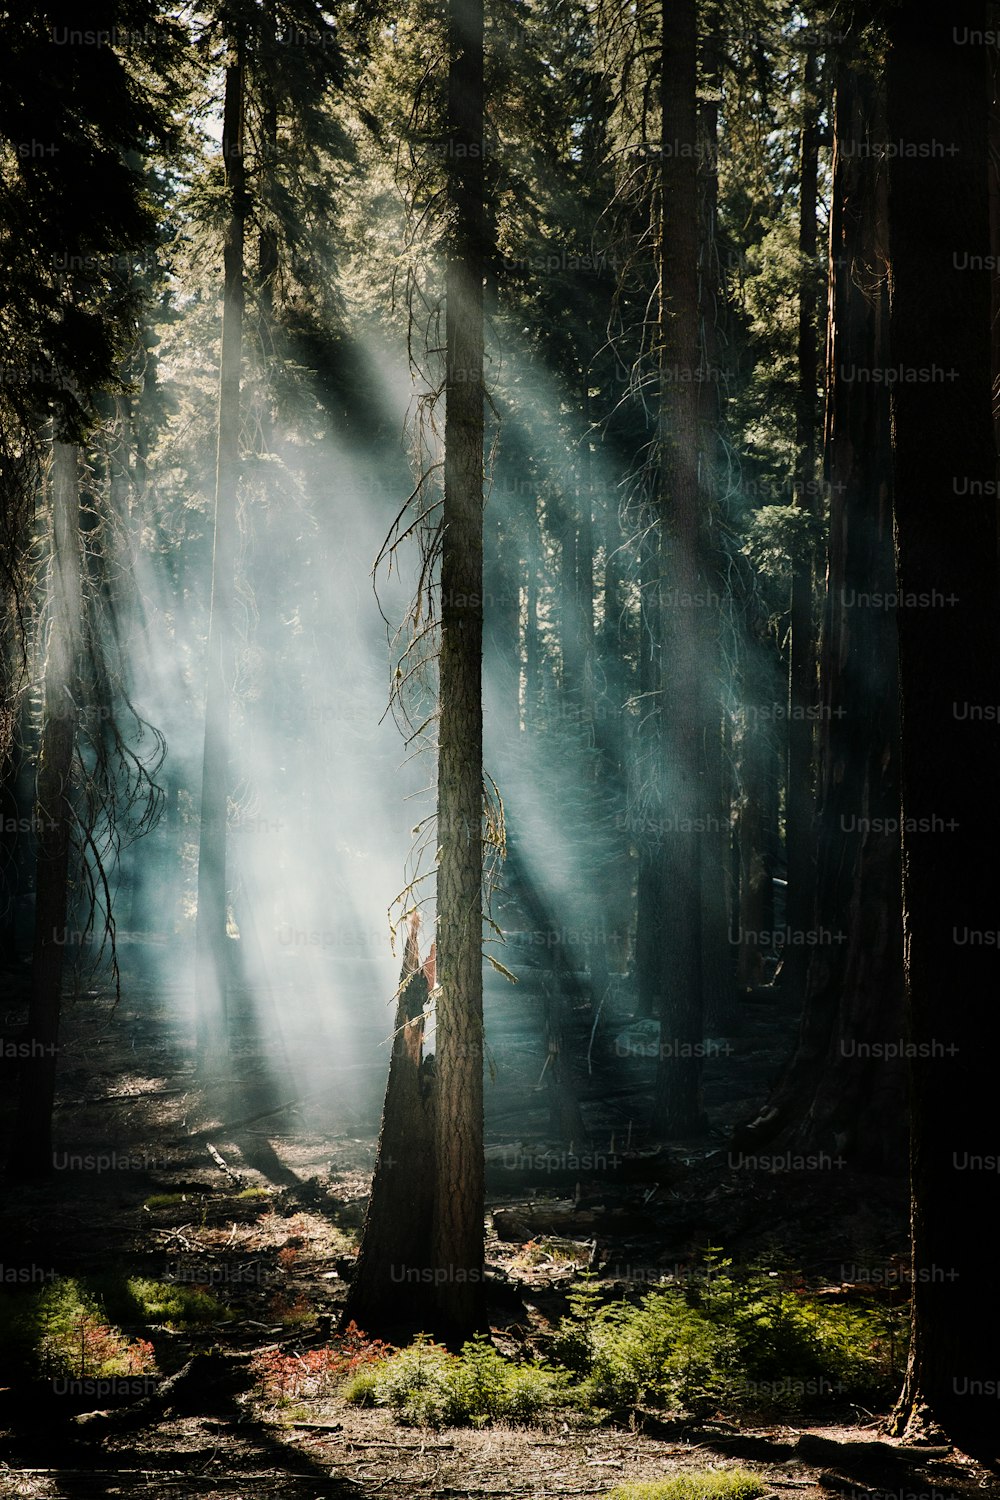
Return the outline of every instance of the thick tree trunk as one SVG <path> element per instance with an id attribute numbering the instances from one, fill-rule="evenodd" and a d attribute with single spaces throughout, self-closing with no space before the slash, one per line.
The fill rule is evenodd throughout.
<path id="1" fill-rule="evenodd" d="M 53 445 L 50 485 L 52 514 L 49 596 L 51 619 L 44 673 L 44 702 L 35 809 L 36 867 L 36 907 L 27 1044 L 29 1051 L 21 1066 L 19 1095 L 8 1167 L 14 1176 L 38 1178 L 52 1172 L 52 1126 L 67 925 L 73 820 L 72 791 L 82 607 L 82 575 L 77 447 L 57 440 Z"/>
<path id="2" fill-rule="evenodd" d="M 665 0 L 662 6 L 660 216 L 658 243 L 659 393 L 659 607 L 662 621 L 659 666 L 662 788 L 669 826 L 664 839 L 664 870 L 667 925 L 660 990 L 661 1043 L 651 1126 L 662 1137 L 682 1136 L 703 1129 L 700 1044 L 703 1038 L 702 905 L 702 857 L 708 801 L 704 790 L 705 674 L 710 671 L 710 581 L 705 568 L 698 472 L 699 424 L 697 372 L 701 363 L 698 287 L 697 78 L 696 0 Z"/>
<path id="3" fill-rule="evenodd" d="M 434 1143 L 434 1071 L 429 1059 L 423 1059 L 424 1006 L 428 996 L 428 976 L 419 956 L 416 922 L 411 919 L 395 1020 L 391 1057 L 371 1194 L 368 1202 L 358 1259 L 342 1315 L 342 1327 L 352 1321 L 369 1334 L 395 1339 L 431 1326 L 434 1286 L 431 1238 L 435 1180 Z"/>
<path id="4" fill-rule="evenodd" d="M 870 602 L 892 598 L 895 588 L 892 534 L 889 402 L 885 383 L 860 379 L 857 373 L 889 366 L 884 250 L 884 186 L 878 163 L 859 149 L 880 130 L 873 84 L 846 59 L 838 69 L 835 98 L 826 451 L 830 501 L 830 536 L 821 664 L 817 903 L 800 1034 L 794 1056 L 767 1107 L 767 1130 L 803 1150 L 835 1151 L 880 1171 L 903 1171 L 906 1145 L 903 988 L 899 834 L 898 674 L 895 612 Z"/>
<path id="5" fill-rule="evenodd" d="M 892 389 L 895 532 L 897 588 L 911 604 L 898 612 L 902 753 L 904 955 L 910 1042 L 919 1053 L 911 1059 L 912 1333 L 909 1367 L 897 1421 L 911 1436 L 937 1422 L 967 1452 L 997 1455 L 996 1398 L 1000 1315 L 991 1288 L 996 1268 L 990 1217 L 996 1202 L 996 1061 L 1000 1046 L 1000 950 L 996 853 L 1000 837 L 997 767 L 1000 762 L 1000 653 L 996 535 L 996 453 L 992 429 L 988 176 L 988 50 L 961 41 L 986 25 L 986 5 L 970 0 L 933 13 L 908 0 L 891 13 L 887 79 L 888 141 L 925 148 L 888 157 L 892 367 L 903 373 Z"/>
<path id="6" fill-rule="evenodd" d="M 246 189 L 243 156 L 243 61 L 238 52 L 226 68 L 222 146 L 230 208 L 224 251 L 224 285 L 211 609 L 207 655 L 206 711 L 201 800 L 196 947 L 196 1016 L 198 1065 L 207 1071 L 220 1066 L 227 1044 L 228 897 L 227 892 L 227 821 L 229 782 L 230 703 L 234 671 L 233 618 L 237 544 L 237 500 L 239 476 L 241 343 L 244 302 L 243 272 Z"/>
<path id="7" fill-rule="evenodd" d="M 484 1240 L 482 944 L 482 703 L 481 699 L 483 536 L 483 279 L 485 256 L 483 145 L 483 0 L 448 0 L 448 195 L 452 216 L 447 255 L 445 485 L 442 545 L 438 824 L 436 1066 L 439 1085 L 435 1135 L 437 1178 L 433 1236 L 437 1305 L 434 1331 L 456 1341 L 482 1327 L 485 1319 Z"/>

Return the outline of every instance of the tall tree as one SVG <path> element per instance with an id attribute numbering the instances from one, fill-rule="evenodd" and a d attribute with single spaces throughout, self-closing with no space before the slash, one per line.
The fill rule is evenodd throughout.
<path id="1" fill-rule="evenodd" d="M 893 370 L 892 413 L 896 575 L 904 606 L 899 610 L 904 964 L 911 1045 L 912 1340 L 897 1425 L 912 1436 L 939 1425 L 968 1451 L 996 1453 L 996 1358 L 1000 1329 L 996 1298 L 984 1292 L 994 1276 L 992 1237 L 984 1231 L 995 1201 L 995 1065 L 1000 1043 L 1000 945 L 997 941 L 1000 729 L 1000 663 L 996 509 L 996 454 L 992 424 L 988 177 L 988 49 L 967 42 L 987 25 L 987 5 L 966 0 L 941 14 L 906 0 L 888 14 L 887 117 L 889 200 L 889 287 Z"/>
<path id="2" fill-rule="evenodd" d="M 816 660 L 814 633 L 813 548 L 802 547 L 793 565 L 790 613 L 788 760 L 786 786 L 786 834 L 788 885 L 787 925 L 797 939 L 786 948 L 782 968 L 782 982 L 790 982 L 801 994 L 809 949 L 804 941 L 814 924 L 815 860 L 813 792 Z M 816 512 L 817 304 L 816 255 L 820 100 L 817 91 L 817 48 L 806 40 L 801 81 L 802 117 L 799 150 L 799 256 L 798 383 L 795 419 L 796 471 L 796 504 L 810 516 Z"/>
<path id="3" fill-rule="evenodd" d="M 0 681 L 16 695 L 7 713 L 0 713 L 0 765 L 9 780 L 17 763 L 5 741 L 16 722 L 28 638 L 38 623 L 30 598 L 26 560 L 42 457 L 50 452 L 51 552 L 41 623 L 50 623 L 48 640 L 38 650 L 44 685 L 34 811 L 17 856 L 21 869 L 28 868 L 33 842 L 37 879 L 29 1032 L 11 1160 L 13 1170 L 34 1175 L 52 1170 L 51 1121 L 74 833 L 82 844 L 95 832 L 87 817 L 95 811 L 116 842 L 116 801 L 129 800 L 136 788 L 108 766 L 124 745 L 104 700 L 82 822 L 73 799 L 75 740 L 84 687 L 106 686 L 106 663 L 97 662 L 103 645 L 91 631 L 89 673 L 80 668 L 83 593 L 77 444 L 98 424 L 98 392 L 122 388 L 123 363 L 144 288 L 132 265 L 154 237 L 155 218 L 141 161 L 148 152 L 176 146 L 177 132 L 168 117 L 181 96 L 186 30 L 153 3 L 110 0 L 101 11 L 100 31 L 110 36 L 127 30 L 133 45 L 74 46 L 52 6 L 28 3 L 0 14 L 0 244 L 5 271 L 0 292 L 0 337 L 6 354 L 0 391 L 0 586 L 3 590 Z M 26 734 L 21 740 L 25 770 L 34 747 Z M 82 861 L 76 870 L 86 883 L 95 870 Z"/>
<path id="4" fill-rule="evenodd" d="M 447 161 L 446 330 L 444 503 L 441 550 L 441 625 L 437 816 L 438 820 L 436 1058 L 438 1098 L 435 1126 L 436 1192 L 433 1235 L 434 1266 L 439 1292 L 438 1327 L 455 1339 L 481 1328 L 485 1312 L 482 955 L 483 821 L 482 711 L 484 382 L 483 377 L 483 283 L 485 262 L 484 159 L 484 21 L 482 0 L 449 0 L 446 144 Z"/>
<path id="5" fill-rule="evenodd" d="M 905 1071 L 898 1042 L 903 1035 L 901 876 L 898 830 L 899 786 L 898 668 L 895 611 L 871 605 L 895 595 L 889 402 L 886 383 L 858 378 L 858 372 L 889 367 L 888 306 L 885 263 L 886 211 L 884 173 L 862 143 L 884 136 L 884 99 L 873 78 L 871 59 L 853 47 L 837 60 L 835 82 L 829 261 L 830 292 L 827 354 L 826 459 L 830 523 L 820 665 L 816 904 L 801 1026 L 794 1054 L 765 1109 L 748 1131 L 747 1141 L 783 1135 L 800 1149 L 836 1151 L 876 1170 L 902 1172 L 906 1157 Z"/>
<path id="6" fill-rule="evenodd" d="M 82 607 L 80 504 L 77 447 L 58 440 L 53 445 L 50 474 L 51 512 L 47 607 L 50 620 L 43 673 L 44 703 L 36 789 L 36 906 L 28 1032 L 30 1052 L 23 1069 L 8 1167 L 17 1176 L 42 1177 L 52 1170 L 52 1124 L 70 884 L 70 862 L 75 822 L 73 800 L 76 706 L 80 700 L 79 680 Z"/>
<path id="7" fill-rule="evenodd" d="M 202 1069 L 217 1066 L 226 1041 L 228 944 L 227 836 L 230 712 L 234 667 L 234 600 L 238 538 L 237 512 L 240 460 L 240 402 L 242 330 L 244 306 L 244 239 L 247 204 L 243 146 L 244 124 L 244 59 L 242 38 L 238 32 L 230 37 L 230 54 L 226 64 L 222 144 L 228 207 L 224 254 L 224 285 L 219 386 L 212 587 L 207 656 L 206 697 L 199 842 L 196 971 L 197 1058 Z"/>
<path id="8" fill-rule="evenodd" d="M 661 15 L 659 213 L 657 256 L 658 378 L 658 522 L 659 696 L 661 805 L 672 826 L 663 841 L 666 930 L 660 969 L 661 1044 L 652 1125 L 661 1135 L 681 1135 L 701 1128 L 702 956 L 702 842 L 708 805 L 703 764 L 708 672 L 711 664 L 710 590 L 704 558 L 704 536 L 699 477 L 699 373 L 701 366 L 698 275 L 699 243 L 697 72 L 697 12 L 695 0 L 664 1 Z"/>

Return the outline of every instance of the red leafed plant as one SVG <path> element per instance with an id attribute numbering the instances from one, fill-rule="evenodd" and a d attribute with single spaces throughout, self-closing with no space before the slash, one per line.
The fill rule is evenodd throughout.
<path id="1" fill-rule="evenodd" d="M 255 1358 L 254 1366 L 256 1377 L 266 1398 L 316 1397 L 326 1394 L 341 1381 L 355 1373 L 360 1367 L 386 1359 L 394 1351 L 393 1346 L 379 1339 L 369 1339 L 352 1321 L 329 1347 L 297 1353 L 284 1354 L 277 1350 L 264 1351 Z"/>

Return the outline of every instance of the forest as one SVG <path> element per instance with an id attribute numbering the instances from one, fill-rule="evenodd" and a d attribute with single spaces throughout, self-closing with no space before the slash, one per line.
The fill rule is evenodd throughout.
<path id="1" fill-rule="evenodd" d="M 597 1500 L 957 1500 L 1000 1493 L 1000 1317 L 990 1215 L 1000 1198 L 996 1085 L 1000 1040 L 1000 6 L 974 0 L 219 0 L 8 0 L 0 25 L 0 1497 L 593 1497 Z"/>

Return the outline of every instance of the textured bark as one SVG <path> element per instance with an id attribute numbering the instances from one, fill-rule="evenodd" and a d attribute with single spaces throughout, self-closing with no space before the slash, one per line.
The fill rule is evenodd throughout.
<path id="1" fill-rule="evenodd" d="M 239 476 L 241 343 L 244 302 L 243 272 L 246 193 L 243 154 L 243 60 L 238 54 L 226 69 L 222 147 L 230 206 L 224 249 L 224 282 L 211 607 L 207 653 L 206 712 L 201 796 L 196 947 L 196 1015 L 198 1064 L 206 1070 L 219 1065 L 227 1041 L 227 820 L 229 780 L 230 703 L 234 669 L 233 617 L 237 543 L 237 496 Z"/>
<path id="2" fill-rule="evenodd" d="M 52 521 L 49 589 L 51 621 L 44 672 L 44 713 L 39 753 L 35 814 L 36 862 L 36 899 L 31 988 L 27 1035 L 29 1054 L 21 1064 L 19 1096 L 8 1163 L 12 1175 L 40 1178 L 52 1172 L 52 1115 L 55 1091 L 69 889 L 69 868 L 73 829 L 72 785 L 81 629 L 82 591 L 78 462 L 76 446 L 58 441 L 54 442 L 50 480 Z"/>
<path id="3" fill-rule="evenodd" d="M 697 78 L 696 0 L 663 0 L 661 42 L 661 105 L 660 220 L 657 253 L 659 341 L 659 609 L 662 622 L 659 667 L 662 796 L 665 810 L 664 867 L 667 926 L 659 991 L 662 1044 L 655 1087 L 652 1126 L 664 1138 L 684 1135 L 703 1128 L 700 1046 L 703 1028 L 701 867 L 708 806 L 704 791 L 705 674 L 710 665 L 710 580 L 705 569 L 698 473 L 699 423 L 697 372 L 701 362 L 698 285 Z"/>
<path id="4" fill-rule="evenodd" d="M 665 934 L 665 883 L 664 834 L 665 814 L 660 777 L 659 752 L 662 738 L 658 685 L 661 629 L 657 582 L 659 567 L 658 550 L 648 534 L 642 541 L 640 555 L 640 607 L 638 657 L 638 690 L 641 709 L 636 735 L 639 777 L 653 783 L 654 795 L 646 804 L 654 815 L 648 818 L 633 809 L 629 829 L 637 850 L 637 875 L 635 960 L 638 1014 L 648 1018 L 659 1014 Z"/>
<path id="5" fill-rule="evenodd" d="M 914 1435 L 936 1422 L 966 1451 L 996 1456 L 996 1387 L 1000 1316 L 992 1287 L 996 1259 L 989 1226 L 996 1197 L 996 1060 L 1000 1046 L 1000 945 L 997 941 L 1000 729 L 1000 653 L 996 535 L 996 453 L 992 428 L 988 177 L 988 49 L 960 41 L 987 23 L 986 6 L 966 0 L 934 14 L 908 0 L 891 14 L 887 77 L 887 134 L 890 141 L 938 143 L 931 154 L 897 154 L 888 160 L 891 336 L 894 367 L 942 373 L 894 385 L 892 398 L 896 570 L 899 591 L 925 601 L 899 612 L 905 978 L 911 1042 L 923 1053 L 910 1062 L 913 1293 L 910 1361 L 897 1424 Z"/>
<path id="6" fill-rule="evenodd" d="M 390 1338 L 424 1329 L 433 1315 L 433 1279 L 426 1274 L 431 1264 L 431 1235 L 435 1178 L 434 1161 L 434 1075 L 430 1060 L 423 1057 L 424 1007 L 428 994 L 428 978 L 419 958 L 416 923 L 412 922 L 401 977 L 389 1071 L 371 1193 L 367 1207 L 357 1264 L 342 1314 L 342 1327 L 353 1321 L 368 1333 Z"/>
<path id="7" fill-rule="evenodd" d="M 433 1234 L 433 1263 L 437 1289 L 436 1333 L 459 1341 L 485 1324 L 484 1231 L 482 948 L 482 708 L 481 695 L 483 552 L 483 278 L 485 259 L 483 147 L 483 0 L 450 0 L 448 15 L 448 196 L 452 217 L 447 255 L 445 485 L 442 543 L 437 912 L 438 993 L 436 1003 L 438 1098 L 435 1134 L 437 1178 Z"/>
<path id="8" fill-rule="evenodd" d="M 811 548 L 796 563 L 792 577 L 790 619 L 788 755 L 786 807 L 786 837 L 788 884 L 787 926 L 803 940 L 788 947 L 782 959 L 782 981 L 799 994 L 803 992 L 809 951 L 803 938 L 814 929 L 815 861 L 813 776 L 816 684 L 816 658 L 813 621 L 813 557 Z M 815 48 L 807 47 L 803 66 L 799 186 L 799 250 L 801 261 L 799 296 L 798 385 L 796 408 L 796 505 L 811 516 L 816 510 L 816 397 L 818 372 L 815 277 L 819 118 Z"/>
<path id="9" fill-rule="evenodd" d="M 706 1030 L 715 1036 L 727 1030 L 735 1019 L 736 992 L 728 940 L 730 903 L 729 877 L 732 839 L 731 820 L 732 789 L 729 762 L 723 753 L 723 718 L 719 682 L 719 605 L 709 608 L 710 626 L 706 631 L 705 690 L 705 731 L 703 741 L 706 825 L 702 841 L 701 894 L 702 929 L 701 936 L 702 994 Z M 700 386 L 700 479 L 704 532 L 709 532 L 708 518 L 718 514 L 718 478 L 723 457 L 719 335 L 724 303 L 719 282 L 716 234 L 718 203 L 719 100 L 722 60 L 721 13 L 709 14 L 702 55 L 703 94 L 698 107 L 701 159 L 699 278 L 703 357 L 708 377 Z M 703 545 L 711 587 L 721 602 L 725 564 L 716 546 Z"/>
<path id="10" fill-rule="evenodd" d="M 830 535 L 821 663 L 817 903 L 802 1022 L 795 1053 L 767 1107 L 768 1131 L 800 1149 L 837 1151 L 879 1171 L 903 1171 L 906 1151 L 905 1071 L 899 1043 L 904 1033 L 899 835 L 898 673 L 895 613 L 863 602 L 894 594 L 889 403 L 886 385 L 856 378 L 856 372 L 890 365 L 884 248 L 885 182 L 876 160 L 858 148 L 881 129 L 874 85 L 858 65 L 843 61 L 838 68 L 835 103 L 825 464 L 830 487 Z"/>
<path id="11" fill-rule="evenodd" d="M 760 711 L 778 699 L 772 655 L 754 640 L 750 645 L 744 667 L 744 689 L 747 707 L 736 743 L 737 769 L 736 826 L 737 866 L 735 880 L 738 892 L 730 932 L 731 941 L 736 944 L 736 971 L 739 988 L 750 989 L 774 977 L 765 961 L 775 950 L 770 940 L 774 931 L 773 873 L 774 849 L 778 842 L 777 819 L 779 753 L 770 717 Z"/>

